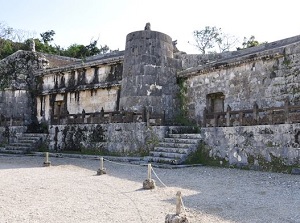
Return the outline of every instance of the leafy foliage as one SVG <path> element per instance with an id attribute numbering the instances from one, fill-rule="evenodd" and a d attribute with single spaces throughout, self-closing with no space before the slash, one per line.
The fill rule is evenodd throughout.
<path id="1" fill-rule="evenodd" d="M 193 34 L 194 34 L 194 39 L 196 43 L 196 48 L 198 48 L 202 54 L 205 54 L 212 51 L 207 51 L 210 50 L 214 50 L 218 49 L 220 53 L 221 52 L 228 51 L 236 44 L 237 44 L 238 40 L 235 36 L 227 34 L 222 32 L 221 28 L 206 26 L 204 29 L 200 30 L 195 30 Z"/>
<path id="2" fill-rule="evenodd" d="M 248 48 L 257 46 L 261 44 L 262 43 L 260 43 L 254 38 L 256 37 L 252 35 L 250 38 L 246 38 L 245 36 L 242 44 L 242 47 L 238 47 L 237 50 L 245 49 Z"/>
<path id="3" fill-rule="evenodd" d="M 43 42 L 46 44 L 47 43 L 54 40 L 53 37 L 55 35 L 55 31 L 53 30 L 51 30 L 40 34 L 41 37 Z"/>
<path id="4" fill-rule="evenodd" d="M 216 44 L 221 43 L 221 29 L 219 28 L 207 26 L 202 30 L 195 30 L 193 34 L 194 34 L 194 38 L 196 43 L 196 47 L 199 49 L 202 54 L 205 54 L 208 49 L 210 49 L 214 48 Z"/>
<path id="5" fill-rule="evenodd" d="M 98 54 L 102 54 L 106 53 L 111 49 L 106 45 L 98 47 L 97 48 L 98 40 L 94 40 L 90 42 L 91 43 L 87 45 L 77 44 L 71 44 L 66 50 L 58 45 L 53 44 L 49 43 L 54 40 L 55 30 L 50 30 L 40 34 L 41 39 L 36 38 L 34 39 L 36 51 L 40 52 L 65 56 L 84 59 L 84 58 Z M 24 41 L 19 34 L 21 33 L 20 30 L 16 30 L 10 27 L 5 24 L 0 22 L 0 59 L 4 58 L 19 50 L 30 50 L 30 43 L 32 42 L 32 38 L 26 38 Z"/>

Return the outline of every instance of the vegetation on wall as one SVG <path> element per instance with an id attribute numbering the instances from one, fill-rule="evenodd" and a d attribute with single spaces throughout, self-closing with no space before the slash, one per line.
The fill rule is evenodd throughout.
<path id="1" fill-rule="evenodd" d="M 185 164 L 201 164 L 211 166 L 224 166 L 228 165 L 228 161 L 227 161 L 224 159 L 215 157 L 211 157 L 209 154 L 210 149 L 209 148 L 204 142 L 200 142 L 197 148 L 194 152 L 190 153 L 185 162 Z"/>
<path id="2" fill-rule="evenodd" d="M 178 87 L 179 87 L 179 91 L 177 95 L 177 99 L 179 104 L 179 111 L 176 117 L 175 116 L 175 121 L 177 124 L 186 125 L 190 125 L 190 122 L 188 118 L 187 100 L 186 96 L 187 90 L 187 88 L 185 84 L 185 80 L 181 78 L 180 77 L 177 81 Z"/>

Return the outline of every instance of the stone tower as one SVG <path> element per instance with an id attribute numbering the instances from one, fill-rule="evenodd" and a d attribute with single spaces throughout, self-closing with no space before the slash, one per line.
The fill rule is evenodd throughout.
<path id="1" fill-rule="evenodd" d="M 173 46 L 171 37 L 165 34 L 145 28 L 145 30 L 133 32 L 127 35 L 125 53 L 123 67 L 123 73 L 120 100 L 120 107 L 127 111 L 133 111 L 142 112 L 145 106 L 152 114 L 163 114 L 165 111 L 166 119 L 170 119 L 174 118 L 174 113 L 176 106 L 176 97 L 178 89 L 176 82 L 176 70 L 181 67 L 181 63 L 176 59 L 173 58 Z"/>

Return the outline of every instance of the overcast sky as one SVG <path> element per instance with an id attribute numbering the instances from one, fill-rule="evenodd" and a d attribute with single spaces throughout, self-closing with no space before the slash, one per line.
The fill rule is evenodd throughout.
<path id="1" fill-rule="evenodd" d="M 13 28 L 31 31 L 36 33 L 35 37 L 39 37 L 40 33 L 50 30 L 55 30 L 54 43 L 61 46 L 66 47 L 74 43 L 88 45 L 92 39 L 99 39 L 99 44 L 106 44 L 112 49 L 124 50 L 125 46 L 126 35 L 131 32 L 144 29 L 145 23 L 150 22 L 152 30 L 159 31 L 167 34 L 177 41 L 177 48 L 188 53 L 198 53 L 189 42 L 193 42 L 193 31 L 202 29 L 206 26 L 214 26 L 222 28 L 223 32 L 236 36 L 242 41 L 244 37 L 255 36 L 258 41 L 262 42 L 266 41 L 271 42 L 300 34 L 299 10 L 300 0 L 271 1 L 265 0 L 252 0 L 248 1 L 240 0 L 161 0 L 52 0 L 45 1 L 37 0 L 0 0 L 0 22 L 4 22 Z"/>

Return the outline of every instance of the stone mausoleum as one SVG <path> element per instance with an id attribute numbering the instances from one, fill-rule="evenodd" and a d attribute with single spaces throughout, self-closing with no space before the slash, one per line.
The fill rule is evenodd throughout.
<path id="1" fill-rule="evenodd" d="M 145 156 L 147 161 L 181 163 L 197 151 L 206 159 L 225 164 L 263 169 L 267 167 L 298 166 L 300 161 L 300 36 L 293 37 L 237 51 L 203 55 L 187 54 L 176 49 L 176 41 L 172 41 L 171 37 L 161 32 L 153 31 L 147 26 L 145 30 L 129 33 L 126 38 L 125 50 L 89 57 L 81 60 L 31 51 L 19 51 L 0 61 L 0 124 L 2 151 L 8 152 L 19 151 L 27 152 L 42 147 L 54 152 L 72 151 L 93 152 L 100 154 L 131 156 Z M 21 142 L 31 137 L 31 145 Z"/>

